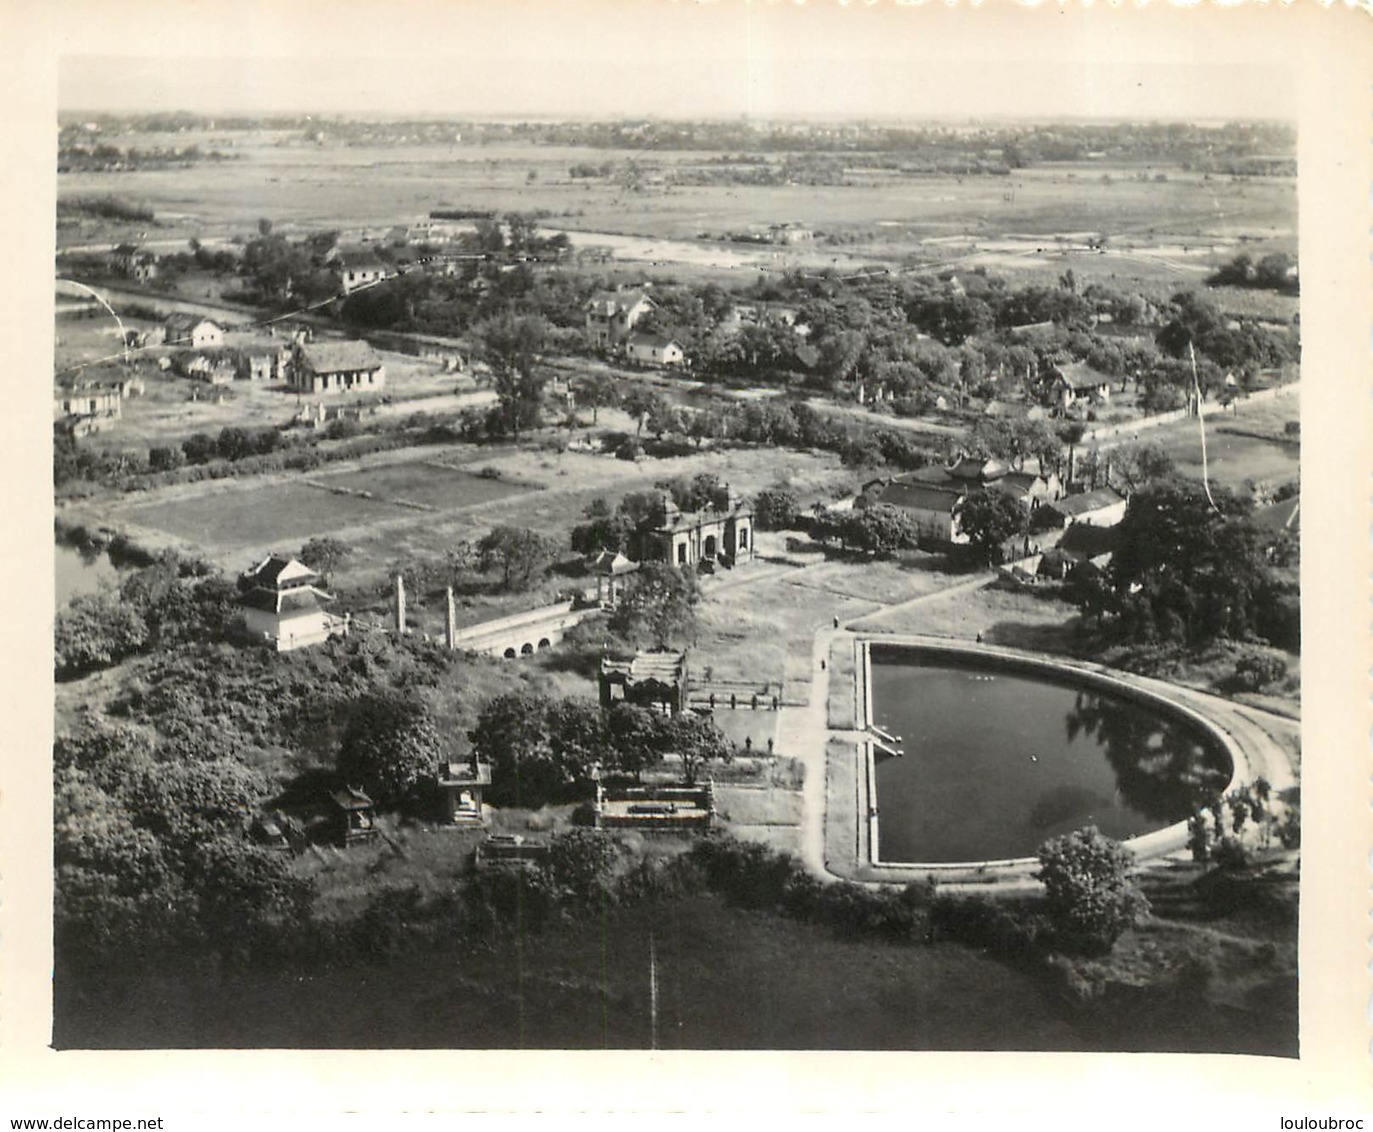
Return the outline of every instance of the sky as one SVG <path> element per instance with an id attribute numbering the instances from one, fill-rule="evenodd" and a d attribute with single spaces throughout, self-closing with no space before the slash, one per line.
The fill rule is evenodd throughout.
<path id="1" fill-rule="evenodd" d="M 64 110 L 191 110 L 211 113 L 280 111 L 432 116 L 487 115 L 633 117 L 1016 117 L 1291 118 L 1293 86 L 1269 34 L 1248 38 L 1243 23 L 1257 28 L 1264 20 L 1231 21 L 1220 35 L 1204 17 L 1176 11 L 1030 9 L 1003 5 L 978 11 L 929 4 L 664 0 L 420 0 L 382 8 L 366 0 L 335 0 L 323 21 L 308 2 L 270 8 L 252 3 L 157 9 L 155 35 L 130 35 L 119 22 L 103 28 L 99 8 L 83 23 L 66 26 L 59 62 L 59 107 Z"/>

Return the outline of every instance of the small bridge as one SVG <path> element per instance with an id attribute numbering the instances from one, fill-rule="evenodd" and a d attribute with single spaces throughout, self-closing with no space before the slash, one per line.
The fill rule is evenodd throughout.
<path id="1" fill-rule="evenodd" d="M 565 601 L 494 620 L 484 622 L 458 630 L 453 637 L 453 648 L 511 659 L 532 655 L 558 644 L 568 630 L 601 610 L 595 605 L 579 607 L 575 601 Z"/>

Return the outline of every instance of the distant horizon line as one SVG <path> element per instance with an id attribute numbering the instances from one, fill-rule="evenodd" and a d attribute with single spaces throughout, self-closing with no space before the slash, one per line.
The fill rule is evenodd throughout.
<path id="1" fill-rule="evenodd" d="M 574 113 L 543 111 L 398 111 L 380 112 L 373 109 L 346 109 L 330 110 L 294 108 L 198 110 L 194 109 L 58 107 L 58 116 L 172 116 L 261 118 L 292 117 L 383 122 L 419 121 L 441 123 L 446 121 L 567 123 L 604 122 L 664 122 L 722 124 L 786 122 L 790 123 L 861 124 L 865 123 L 902 124 L 941 123 L 975 124 L 988 123 L 1180 123 L 1199 124 L 1262 123 L 1295 126 L 1299 117 L 1249 116 L 1242 114 L 1215 115 L 1087 114 L 1057 113 L 1048 114 L 986 113 L 969 115 L 936 113 L 920 116 L 885 113 L 844 114 L 764 113 L 742 111 L 731 114 L 707 113 L 697 115 L 666 112 L 630 115 L 601 112 Z"/>

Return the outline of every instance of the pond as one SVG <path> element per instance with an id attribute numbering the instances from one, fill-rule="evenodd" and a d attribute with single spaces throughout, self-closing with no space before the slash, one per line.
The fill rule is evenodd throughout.
<path id="1" fill-rule="evenodd" d="M 1226 788 L 1231 771 L 1228 755 L 1201 732 L 1144 704 L 1045 677 L 927 662 L 898 647 L 872 647 L 871 679 L 874 723 L 902 739 L 903 758 L 875 754 L 874 787 L 879 811 L 879 849 L 882 862 L 941 863 L 1031 857 L 1046 839 L 1090 825 L 1118 841 L 1160 829 L 1187 818 L 1201 800 Z"/>
<path id="2" fill-rule="evenodd" d="M 62 609 L 75 597 L 117 586 L 122 574 L 104 550 L 82 550 L 72 546 L 60 543 L 55 545 L 55 608 Z"/>

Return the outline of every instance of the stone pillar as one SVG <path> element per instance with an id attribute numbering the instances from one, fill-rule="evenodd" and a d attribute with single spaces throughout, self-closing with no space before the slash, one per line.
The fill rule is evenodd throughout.
<path id="1" fill-rule="evenodd" d="M 454 594 L 452 586 L 446 588 L 446 646 L 450 651 L 456 649 L 456 612 Z"/>
<path id="2" fill-rule="evenodd" d="M 403 577 L 398 575 L 396 579 L 394 602 L 395 630 L 398 636 L 406 634 L 406 603 Z"/>

